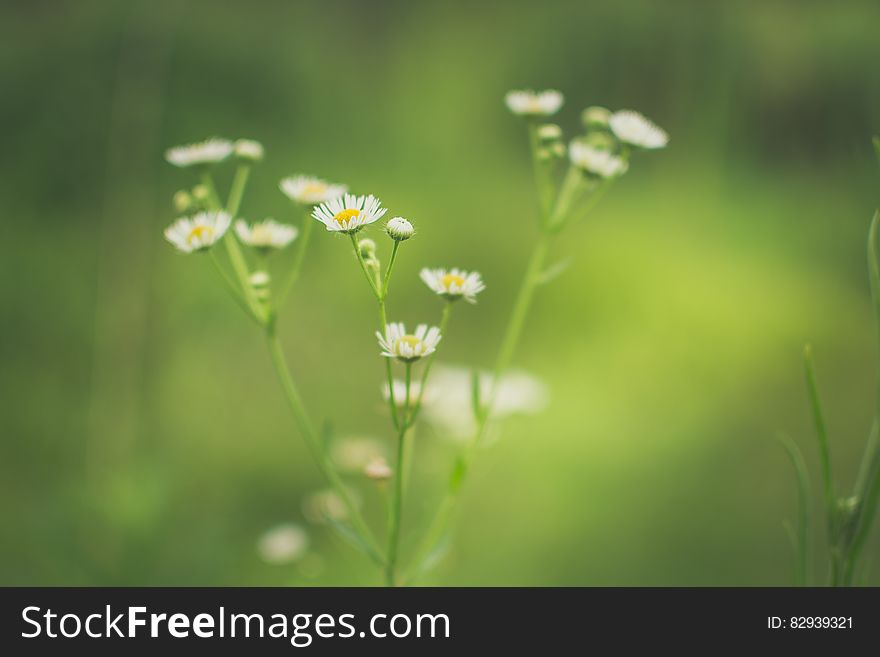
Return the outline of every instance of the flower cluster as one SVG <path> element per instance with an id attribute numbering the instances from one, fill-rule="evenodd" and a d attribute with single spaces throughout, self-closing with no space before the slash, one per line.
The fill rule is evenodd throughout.
<path id="1" fill-rule="evenodd" d="M 350 193 L 349 186 L 302 173 L 286 177 L 278 185 L 296 213 L 291 224 L 267 218 L 252 223 L 238 216 L 250 170 L 265 157 L 263 145 L 251 139 L 228 140 L 217 137 L 167 150 L 166 158 L 172 165 L 197 173 L 198 182 L 173 194 L 173 205 L 179 218 L 166 229 L 165 238 L 181 253 L 207 252 L 231 295 L 265 335 L 274 367 L 300 431 L 329 487 L 312 495 L 302 504 L 305 518 L 339 530 L 380 566 L 389 586 L 400 582 L 399 551 L 409 436 L 424 408 L 424 418 L 439 432 L 468 439 L 457 459 L 444 509 L 450 507 L 472 456 L 499 419 L 519 413 L 537 412 L 545 406 L 547 394 L 542 382 L 510 368 L 518 338 L 523 334 L 531 297 L 559 266 L 544 270 L 552 239 L 596 192 L 627 171 L 632 152 L 665 147 L 668 135 L 642 115 L 629 110 L 613 112 L 602 107 L 588 107 L 581 115 L 584 133 L 566 144 L 560 125 L 546 121 L 564 105 L 560 91 L 510 91 L 504 99 L 511 112 L 526 119 L 540 203 L 539 235 L 491 371 L 433 366 L 441 342 L 446 345 L 450 316 L 459 299 L 474 304 L 486 287 L 479 272 L 457 267 L 424 267 L 419 272 L 420 279 L 442 303 L 438 323 L 419 322 L 411 332 L 403 322 L 388 321 L 389 292 L 396 263 L 418 232 L 410 218 L 396 215 L 379 225 L 388 212 L 376 195 Z M 316 222 L 349 248 L 376 302 L 379 353 L 385 375 L 382 389 L 396 443 L 391 446 L 372 438 L 338 439 L 329 428 L 319 431 L 289 369 L 279 337 L 278 317 L 287 296 L 299 277 Z M 269 564 L 308 560 L 309 537 L 298 525 L 287 523 L 267 532 L 258 543 L 259 553 Z M 343 479 L 353 474 L 383 487 L 387 484 L 387 545 L 380 545 L 360 508 L 367 501 Z M 212 176 L 214 168 L 232 160 L 237 166 L 225 199 L 221 199 Z M 429 544 L 420 549 L 424 559 L 438 546 Z M 414 558 L 414 572 L 419 572 L 425 562 Z M 223 252 L 211 248 L 222 240 Z M 559 166 L 568 159 L 564 176 Z"/>

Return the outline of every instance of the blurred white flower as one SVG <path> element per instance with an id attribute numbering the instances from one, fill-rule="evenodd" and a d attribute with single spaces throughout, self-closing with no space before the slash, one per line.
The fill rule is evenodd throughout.
<path id="1" fill-rule="evenodd" d="M 398 379 L 393 379 L 394 402 L 397 407 L 401 408 L 406 405 L 406 385 L 405 381 Z M 420 381 L 411 381 L 410 386 L 409 398 L 411 403 L 418 399 L 421 391 L 421 385 Z M 382 387 L 382 393 L 384 401 L 389 401 L 391 395 L 389 386 L 386 381 Z M 430 385 L 426 389 L 426 394 L 430 389 Z"/>
<path id="2" fill-rule="evenodd" d="M 369 462 L 364 468 L 364 474 L 370 479 L 377 481 L 384 481 L 391 478 L 393 471 L 384 458 L 379 457 Z"/>
<path id="3" fill-rule="evenodd" d="M 177 220 L 164 231 L 165 238 L 182 252 L 187 253 L 207 249 L 223 236 L 229 227 L 231 220 L 230 216 L 224 212 L 202 212 L 190 217 L 184 217 Z"/>
<path id="4" fill-rule="evenodd" d="M 548 90 L 537 92 L 530 90 L 513 90 L 506 94 L 505 101 L 510 111 L 516 115 L 527 116 L 546 116 L 554 114 L 559 110 L 563 103 L 564 98 L 561 92 L 554 90 Z"/>
<path id="5" fill-rule="evenodd" d="M 346 519 L 348 515 L 345 503 L 333 489 L 324 489 L 313 493 L 304 499 L 302 505 L 303 513 L 307 520 L 316 524 L 323 524 L 329 521 L 341 521 Z M 360 498 L 352 491 L 348 491 L 354 505 L 360 505 Z"/>
<path id="6" fill-rule="evenodd" d="M 195 165 L 215 163 L 225 160 L 234 150 L 234 146 L 231 141 L 219 138 L 212 138 L 201 142 L 169 148 L 165 154 L 166 160 L 173 165 L 180 167 L 187 167 Z"/>
<path id="7" fill-rule="evenodd" d="M 561 139 L 563 133 L 561 127 L 556 124 L 548 124 L 550 123 L 540 125 L 537 130 L 537 135 L 540 140 L 545 141 L 555 141 Z"/>
<path id="8" fill-rule="evenodd" d="M 621 110 L 612 114 L 608 121 L 611 130 L 620 141 L 638 147 L 648 149 L 656 149 L 665 147 L 669 141 L 667 133 L 641 114 L 631 110 Z"/>
<path id="9" fill-rule="evenodd" d="M 476 429 L 472 406 L 472 370 L 465 367 L 435 364 L 426 391 L 423 410 L 425 418 L 441 432 L 455 439 L 466 439 L 472 437 Z M 518 414 L 536 414 L 546 407 L 549 397 L 545 384 L 523 371 L 513 370 L 502 376 L 498 388 L 489 419 L 498 420 Z M 481 370 L 478 375 L 480 397 L 483 403 L 488 403 L 492 385 L 492 374 Z"/>
<path id="10" fill-rule="evenodd" d="M 386 325 L 385 335 L 375 332 L 382 350 L 382 356 L 396 358 L 404 362 L 412 362 L 430 354 L 434 352 L 441 338 L 440 331 L 438 327 L 429 327 L 424 324 L 418 325 L 413 334 L 408 334 L 403 323 L 391 323 Z"/>
<path id="11" fill-rule="evenodd" d="M 341 198 L 335 198 L 314 208 L 311 216 L 323 223 L 328 231 L 334 232 L 353 233 L 358 231 L 365 226 L 378 220 L 388 211 L 381 207 L 380 201 L 372 195 L 366 196 L 357 196 L 350 194 L 346 194 Z"/>
<path id="12" fill-rule="evenodd" d="M 250 225 L 240 218 L 235 224 L 235 230 L 240 240 L 246 245 L 267 251 L 271 249 L 282 249 L 291 243 L 298 236 L 298 228 L 277 222 L 270 218 Z"/>
<path id="13" fill-rule="evenodd" d="M 271 278 L 268 272 L 261 270 L 252 273 L 249 278 L 249 281 L 252 286 L 259 288 L 268 286 L 271 280 Z"/>
<path id="14" fill-rule="evenodd" d="M 447 299 L 452 300 L 462 298 L 471 303 L 476 303 L 475 295 L 486 288 L 478 272 L 469 272 L 455 268 L 448 270 L 441 268 L 433 269 L 425 268 L 420 271 L 420 277 L 431 290 Z"/>
<path id="15" fill-rule="evenodd" d="M 239 158 L 256 162 L 261 161 L 264 156 L 264 149 L 262 144 L 256 140 L 244 139 L 239 139 L 234 144 L 234 149 L 235 155 Z"/>
<path id="16" fill-rule="evenodd" d="M 603 178 L 611 178 L 621 175 L 627 171 L 628 165 L 626 160 L 605 150 L 597 148 L 576 140 L 570 144 L 569 153 L 572 164 L 588 172 Z"/>
<path id="17" fill-rule="evenodd" d="M 257 549 L 260 556 L 265 562 L 277 565 L 291 563 L 298 560 L 305 555 L 308 548 L 309 541 L 307 532 L 301 526 L 291 523 L 287 523 L 276 526 L 264 533 L 258 541 Z"/>
<path id="18" fill-rule="evenodd" d="M 387 222 L 385 229 L 389 237 L 396 241 L 404 241 L 409 239 L 414 235 L 415 231 L 412 223 L 402 217 L 395 217 Z"/>
<path id="19" fill-rule="evenodd" d="M 374 459 L 380 457 L 385 453 L 382 443 L 375 439 L 367 437 L 348 437 L 333 441 L 330 451 L 331 459 L 340 471 L 353 473 L 362 471 L 367 464 Z"/>
<path id="20" fill-rule="evenodd" d="M 305 205 L 312 205 L 329 201 L 343 196 L 347 191 L 347 186 L 340 184 L 334 184 L 313 176 L 297 175 L 286 178 L 281 181 L 279 186 L 282 192 L 292 200 Z"/>

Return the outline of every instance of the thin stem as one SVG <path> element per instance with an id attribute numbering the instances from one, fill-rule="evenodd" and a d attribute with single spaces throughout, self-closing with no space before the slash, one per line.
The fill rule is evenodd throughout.
<path id="1" fill-rule="evenodd" d="M 830 521 L 836 512 L 831 467 L 831 457 L 827 433 L 816 382 L 815 369 L 812 354 L 812 349 L 810 345 L 806 345 L 804 349 L 804 359 L 806 378 L 809 396 L 819 447 L 823 487 L 826 505 Z"/>
<path id="2" fill-rule="evenodd" d="M 554 195 L 553 183 L 547 161 L 540 156 L 540 139 L 538 135 L 538 124 L 536 120 L 530 119 L 528 123 L 528 130 L 531 156 L 539 201 L 540 217 L 540 225 L 543 227 L 547 225 L 552 210 Z"/>
<path id="3" fill-rule="evenodd" d="M 394 394 L 394 383 L 391 359 L 386 357 L 382 357 L 385 361 L 386 375 L 386 380 L 389 392 L 389 407 L 393 425 L 396 431 L 400 425 L 400 420 L 397 413 L 397 406 Z M 384 300 L 379 300 L 379 309 L 380 331 L 384 336 L 387 325 L 386 309 Z"/>
<path id="4" fill-rule="evenodd" d="M 354 232 L 348 233 L 357 259 L 373 293 L 380 302 L 383 300 L 382 296 L 376 282 L 375 277 L 371 274 L 369 269 L 358 246 L 356 237 Z"/>
<path id="5" fill-rule="evenodd" d="M 278 297 L 278 307 L 284 302 L 297 281 L 301 272 L 306 252 L 309 244 L 315 221 L 307 215 L 304 221 L 298 242 L 297 249 L 291 269 Z"/>
<path id="6" fill-rule="evenodd" d="M 391 275 L 398 251 L 400 245 L 400 241 L 394 239 L 394 243 L 389 261 L 383 281 L 381 289 L 381 298 L 384 300 L 387 296 Z"/>
<path id="7" fill-rule="evenodd" d="M 390 520 L 388 534 L 388 545 L 386 565 L 386 582 L 388 586 L 396 586 L 395 573 L 397 562 L 403 501 L 403 474 L 405 457 L 406 433 L 409 425 L 406 418 L 410 403 L 411 376 L 412 364 L 406 362 L 405 371 L 405 391 L 404 418 L 400 424 L 398 436 L 396 465 L 394 471 L 394 491 L 392 496 Z"/>
<path id="8" fill-rule="evenodd" d="M 808 558 L 810 517 L 809 512 L 809 479 L 806 464 L 802 453 L 795 442 L 788 436 L 784 434 L 779 434 L 778 439 L 787 453 L 795 471 L 797 483 L 798 497 L 798 517 L 795 546 L 796 558 L 796 586 L 806 586 L 808 581 Z"/>
<path id="9" fill-rule="evenodd" d="M 421 410 L 430 371 L 436 356 L 436 351 L 428 357 L 423 369 L 418 392 L 409 422 L 410 426 L 414 424 Z M 445 337 L 451 313 L 452 300 L 447 300 L 443 307 L 441 319 L 439 327 L 441 338 Z"/>
<path id="10" fill-rule="evenodd" d="M 345 506 L 351 526 L 359 536 L 368 555 L 380 566 L 384 566 L 384 561 L 368 527 L 353 501 L 351 496 L 321 445 L 319 435 L 305 408 L 304 404 L 291 376 L 280 342 L 274 329 L 267 329 L 266 335 L 272 361 L 297 425 L 319 468 Z"/>
<path id="11" fill-rule="evenodd" d="M 231 230 L 227 230 L 223 239 L 229 258 L 247 303 L 252 313 L 261 323 L 265 323 L 267 319 L 265 310 L 261 305 L 250 282 L 247 264 Z M 232 185 L 226 207 L 226 211 L 233 221 L 238 211 L 249 174 L 250 166 L 242 163 L 237 170 Z M 212 203 L 219 209 L 219 201 L 211 174 L 207 170 L 203 174 L 203 182 L 209 190 L 209 197 Z"/>
<path id="12" fill-rule="evenodd" d="M 230 294 L 235 301 L 249 317 L 253 319 L 259 323 L 259 321 L 253 314 L 244 297 L 234 281 L 223 267 L 214 249 L 210 249 L 210 258 L 216 270 L 225 284 Z"/>

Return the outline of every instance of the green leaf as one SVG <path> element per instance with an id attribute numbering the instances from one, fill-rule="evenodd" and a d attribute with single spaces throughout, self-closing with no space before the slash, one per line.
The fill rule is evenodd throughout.
<path id="1" fill-rule="evenodd" d="M 802 452 L 794 441 L 788 436 L 784 434 L 778 434 L 777 439 L 785 450 L 795 470 L 798 495 L 798 509 L 797 532 L 792 530 L 790 523 L 785 523 L 786 529 L 789 534 L 795 554 L 796 571 L 796 585 L 805 586 L 808 582 L 808 567 L 809 561 L 808 554 L 810 523 L 809 488 L 809 479 L 808 472 Z"/>
<path id="2" fill-rule="evenodd" d="M 809 398 L 818 441 L 824 494 L 825 498 L 829 527 L 834 528 L 836 524 L 837 511 L 831 467 L 831 456 L 827 432 L 817 386 L 811 345 L 807 344 L 804 349 L 804 358 L 805 372 Z"/>

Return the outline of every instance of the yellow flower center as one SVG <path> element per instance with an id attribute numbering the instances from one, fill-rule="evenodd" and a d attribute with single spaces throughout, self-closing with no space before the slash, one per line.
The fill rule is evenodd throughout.
<path id="1" fill-rule="evenodd" d="M 464 284 L 464 278 L 458 275 L 452 274 L 445 274 L 441 279 L 441 284 L 447 291 L 454 285 L 460 289 Z"/>
<path id="2" fill-rule="evenodd" d="M 197 225 L 192 228 L 187 237 L 188 244 L 192 244 L 197 241 L 205 242 L 210 240 L 214 234 L 214 230 L 211 226 L 205 225 Z"/>
<path id="3" fill-rule="evenodd" d="M 400 351 L 400 345 L 405 344 L 409 346 L 415 351 L 416 347 L 422 343 L 422 341 L 416 337 L 412 335 L 405 335 L 398 338 L 395 351 Z"/>
<path id="4" fill-rule="evenodd" d="M 337 213 L 334 217 L 334 221 L 338 224 L 343 227 L 347 226 L 351 219 L 356 218 L 360 215 L 360 211 L 357 209 L 345 209 Z"/>
<path id="5" fill-rule="evenodd" d="M 305 185 L 302 190 L 303 195 L 313 196 L 320 195 L 324 194 L 327 188 L 326 184 L 313 182 Z"/>

